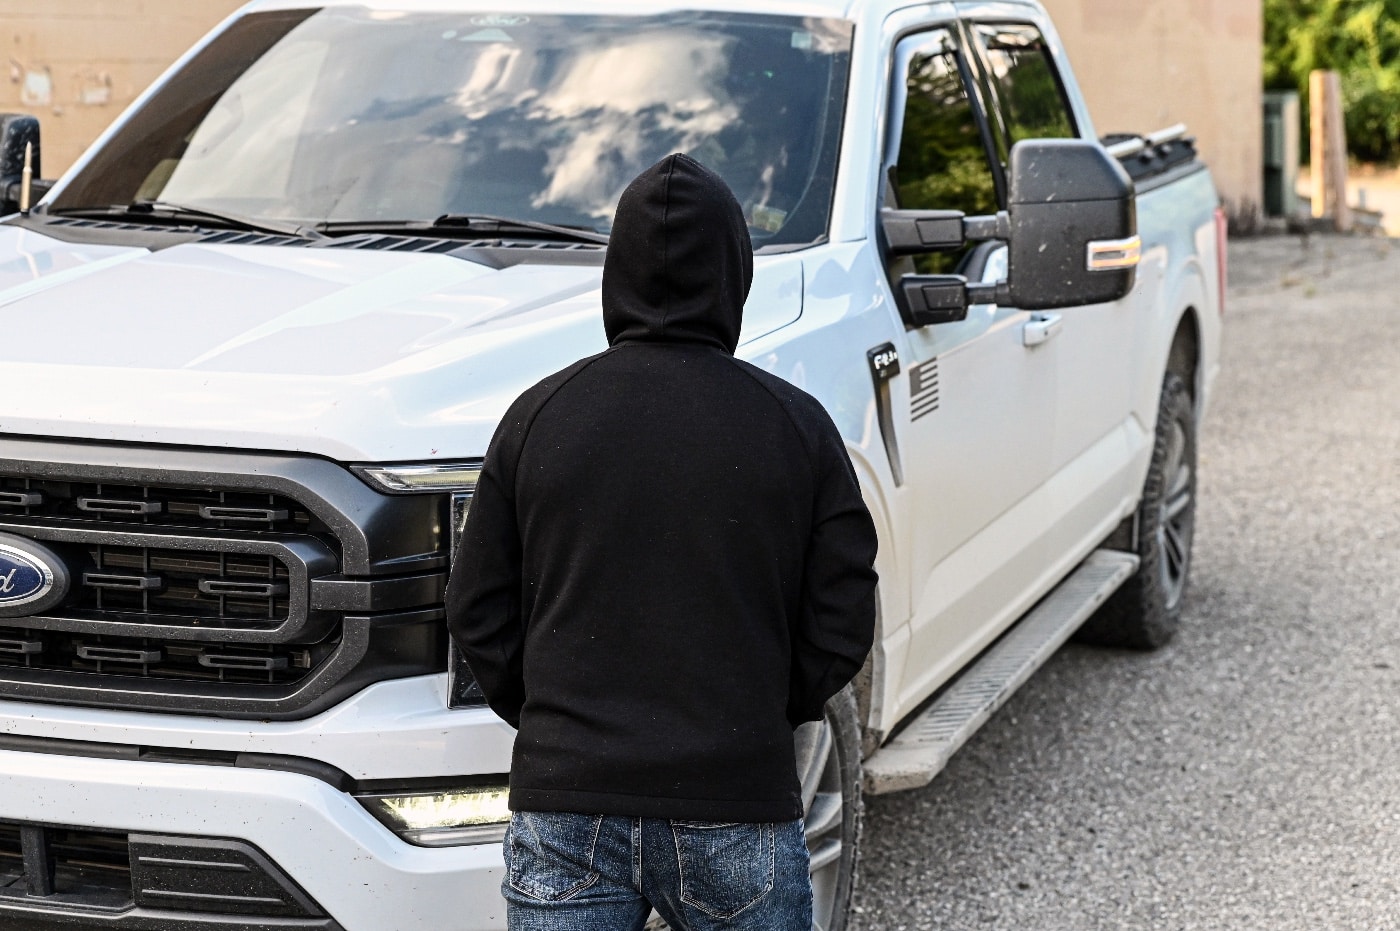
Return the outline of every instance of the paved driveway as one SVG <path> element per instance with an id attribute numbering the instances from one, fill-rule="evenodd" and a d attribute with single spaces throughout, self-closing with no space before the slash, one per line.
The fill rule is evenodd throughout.
<path id="1" fill-rule="evenodd" d="M 1071 645 L 1060 652 L 925 790 L 869 800 L 858 928 L 868 931 L 911 929 L 1259 929 L 1263 931 L 1400 928 L 1400 462 L 1400 249 L 1382 240 L 1314 238 L 1306 249 L 1294 238 L 1235 243 L 1223 375 L 1201 445 L 1201 504 L 1192 592 L 1178 641 L 1155 655 L 1130 654 Z"/>

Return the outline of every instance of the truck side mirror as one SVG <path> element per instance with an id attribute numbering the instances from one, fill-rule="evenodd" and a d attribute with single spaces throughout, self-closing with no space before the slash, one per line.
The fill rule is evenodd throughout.
<path id="1" fill-rule="evenodd" d="M 907 325 L 924 326 L 963 320 L 971 303 L 998 303 L 1029 311 L 1110 302 L 1126 296 L 1132 289 L 1142 244 L 1136 232 L 1135 187 L 1123 167 L 1098 143 L 1076 140 L 1026 140 L 1013 147 L 1010 157 L 1008 210 L 987 217 L 966 217 L 954 211 L 881 210 L 881 228 L 887 252 L 892 255 L 910 255 L 958 248 L 968 241 L 1001 240 L 1009 243 L 1008 279 L 994 284 L 972 283 L 957 275 L 903 275 L 895 296 Z"/>
<path id="2" fill-rule="evenodd" d="M 40 124 L 37 118 L 20 114 L 0 114 L 0 215 L 16 212 L 20 209 L 21 189 L 26 147 L 32 145 L 31 156 L 31 177 L 37 181 L 40 177 Z"/>
<path id="3" fill-rule="evenodd" d="M 1033 140 L 1019 143 L 1011 150 L 1009 170 L 1009 269 L 1007 287 L 1010 305 L 1021 309 L 1036 310 L 1109 302 L 1123 298 L 1132 290 L 1142 242 L 1137 234 L 1134 185 L 1125 170 L 1100 144 L 1078 140 Z"/>

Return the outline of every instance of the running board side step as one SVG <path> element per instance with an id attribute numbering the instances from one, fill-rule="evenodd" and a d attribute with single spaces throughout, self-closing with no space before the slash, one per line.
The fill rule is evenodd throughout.
<path id="1" fill-rule="evenodd" d="M 954 754 L 1075 632 L 1136 570 L 1140 561 L 1136 555 L 1103 548 L 1094 552 L 1000 640 L 963 673 L 929 707 L 864 763 L 865 792 L 880 794 L 922 787 L 932 781 Z"/>

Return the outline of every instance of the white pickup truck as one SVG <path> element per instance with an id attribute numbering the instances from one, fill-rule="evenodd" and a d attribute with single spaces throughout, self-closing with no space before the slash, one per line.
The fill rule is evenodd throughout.
<path id="1" fill-rule="evenodd" d="M 867 669 L 819 723 L 797 733 L 820 929 L 845 928 L 855 872 L 862 793 L 918 787 L 1071 634 L 1146 649 L 1172 636 L 1187 579 L 1195 503 L 1195 437 L 1217 371 L 1225 243 L 1213 182 L 1181 130 L 1099 140 L 1050 21 L 1033 1 L 617 0 L 587 4 L 535 0 L 258 0 L 227 20 L 164 75 L 60 180 L 38 182 L 38 122 L 17 114 L 0 124 L 0 419 L 0 929 L 431 931 L 503 928 L 500 845 L 512 731 L 486 708 L 446 638 L 441 601 L 447 565 L 487 441 L 510 400 L 535 380 L 605 346 L 598 293 L 610 216 L 626 182 L 663 155 L 684 150 L 723 175 L 746 210 L 755 244 L 755 275 L 739 355 L 816 395 L 842 430 L 880 533 L 880 630 Z"/>

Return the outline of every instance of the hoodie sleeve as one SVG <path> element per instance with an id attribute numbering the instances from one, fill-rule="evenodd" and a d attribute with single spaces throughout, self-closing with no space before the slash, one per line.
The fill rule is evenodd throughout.
<path id="1" fill-rule="evenodd" d="M 524 699 L 523 658 L 525 628 L 522 613 L 522 549 L 514 499 L 515 473 L 523 432 L 517 410 L 510 411 L 490 443 L 446 589 L 447 624 L 452 637 L 463 654 L 490 707 L 509 724 L 518 728 Z"/>
<path id="2" fill-rule="evenodd" d="M 825 703 L 851 681 L 862 666 L 874 640 L 877 576 L 873 567 L 877 546 L 876 532 L 839 433 L 823 411 L 823 428 L 816 443 L 816 488 L 812 530 L 806 553 L 801 612 L 798 629 L 793 632 L 788 719 L 794 725 L 821 719 Z"/>

